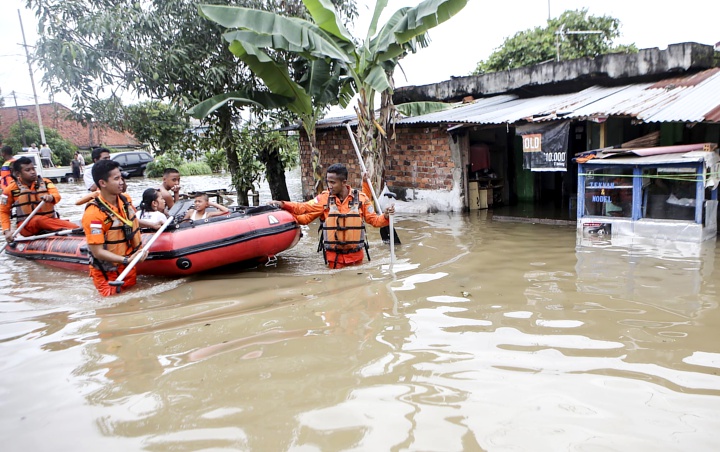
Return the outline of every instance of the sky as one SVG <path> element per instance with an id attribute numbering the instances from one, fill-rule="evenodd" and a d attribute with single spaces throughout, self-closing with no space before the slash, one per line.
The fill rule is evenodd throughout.
<path id="1" fill-rule="evenodd" d="M 555 17 L 567 9 L 587 8 L 592 15 L 608 15 L 620 19 L 622 35 L 615 44 L 634 44 L 639 48 L 666 48 L 669 44 L 692 41 L 711 45 L 720 41 L 720 30 L 717 26 L 717 19 L 720 15 L 720 2 L 716 0 L 689 0 L 675 3 L 623 0 L 588 1 L 582 0 L 507 0 L 501 1 L 469 0 L 467 5 L 457 16 L 429 31 L 431 45 L 401 60 L 402 71 L 395 71 L 396 87 L 436 83 L 458 76 L 468 75 L 476 66 L 479 61 L 485 59 L 508 37 L 519 31 L 538 26 L 545 26 L 549 15 Z M 37 38 L 37 23 L 33 12 L 24 8 L 24 0 L 2 0 L 3 5 L 0 16 L 0 87 L 6 106 L 14 106 L 14 100 L 10 92 L 16 92 L 18 105 L 33 105 L 33 89 L 23 48 L 18 9 L 21 13 L 27 43 L 32 46 Z M 357 0 L 361 16 L 356 20 L 352 32 L 356 37 L 364 37 L 373 10 L 367 4 L 375 5 L 373 0 Z M 50 96 L 40 82 L 43 74 L 35 69 L 34 78 L 39 103 L 50 101 Z M 419 0 L 389 0 L 384 18 L 399 8 L 418 4 Z M 71 106 L 70 97 L 62 93 L 55 96 L 55 101 Z M 127 104 L 138 100 L 129 95 L 123 98 Z"/>

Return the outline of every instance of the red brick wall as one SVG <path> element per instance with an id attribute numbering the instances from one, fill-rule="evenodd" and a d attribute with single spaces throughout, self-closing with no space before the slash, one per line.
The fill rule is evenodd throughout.
<path id="1" fill-rule="evenodd" d="M 431 125 L 427 126 L 396 126 L 396 139 L 391 144 L 391 151 L 385 163 L 385 180 L 391 189 L 398 188 L 428 190 L 452 190 L 452 172 L 455 167 L 450 148 L 450 138 L 444 126 Z M 323 169 L 333 163 L 344 163 L 348 168 L 350 186 L 359 187 L 361 169 L 345 127 L 317 130 L 317 142 L 322 154 L 321 163 Z M 310 166 L 310 151 L 306 136 L 302 133 L 300 143 L 300 155 L 303 192 L 306 199 L 312 196 L 312 170 Z"/>
<path id="2" fill-rule="evenodd" d="M 87 149 L 98 145 L 113 147 L 136 147 L 141 145 L 130 132 L 120 132 L 104 127 L 94 127 L 91 134 L 89 128 L 72 119 L 72 111 L 61 104 L 56 103 L 39 105 L 43 126 L 57 130 L 61 137 L 82 149 Z M 0 108 L 0 134 L 8 136 L 10 127 L 17 123 L 17 112 L 15 107 Z M 23 119 L 38 123 L 35 105 L 18 108 L 26 108 Z M 40 147 L 40 137 L 38 136 L 36 144 Z"/>

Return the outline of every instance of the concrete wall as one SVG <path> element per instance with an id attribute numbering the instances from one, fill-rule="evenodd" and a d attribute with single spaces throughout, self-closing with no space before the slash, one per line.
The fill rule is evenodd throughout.
<path id="1" fill-rule="evenodd" d="M 478 97 L 522 91 L 532 92 L 533 87 L 542 87 L 543 94 L 551 94 L 553 90 L 558 92 L 577 90 L 595 84 L 629 83 L 652 80 L 672 72 L 706 69 L 714 66 L 714 50 L 712 46 L 693 43 L 670 44 L 664 51 L 657 48 L 643 49 L 635 54 L 611 54 L 599 56 L 595 58 L 583 58 L 566 61 L 545 63 L 527 67 L 475 76 L 457 77 L 435 84 L 397 88 L 393 97 L 396 104 L 412 101 L 455 101 L 469 95 Z"/>

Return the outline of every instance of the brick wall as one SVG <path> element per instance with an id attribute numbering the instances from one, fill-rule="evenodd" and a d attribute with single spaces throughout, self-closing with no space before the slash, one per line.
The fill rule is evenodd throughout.
<path id="1" fill-rule="evenodd" d="M 396 140 L 391 142 L 391 151 L 385 162 L 385 181 L 391 189 L 451 190 L 453 185 L 452 171 L 456 167 L 451 154 L 450 142 L 451 138 L 443 125 L 431 125 L 427 126 L 396 126 Z M 317 143 L 322 155 L 321 164 L 323 168 L 337 162 L 346 164 L 349 172 L 349 184 L 354 187 L 359 187 L 361 170 L 346 129 L 342 128 L 324 129 L 317 131 Z M 312 188 L 313 184 L 310 151 L 307 139 L 303 132 L 300 142 L 300 153 L 303 193 L 306 200 L 312 197 Z"/>

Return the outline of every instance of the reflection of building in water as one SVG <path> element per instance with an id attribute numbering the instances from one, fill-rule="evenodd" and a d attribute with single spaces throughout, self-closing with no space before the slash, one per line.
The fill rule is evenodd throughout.
<path id="1" fill-rule="evenodd" d="M 576 253 L 577 290 L 581 293 L 602 295 L 620 298 L 680 314 L 686 318 L 695 317 L 701 314 L 701 310 L 714 307 L 716 303 L 714 297 L 706 295 L 706 282 L 711 280 L 714 268 L 715 242 L 692 243 L 684 242 L 668 242 L 660 245 L 655 240 L 625 237 L 602 240 L 579 238 Z"/>

